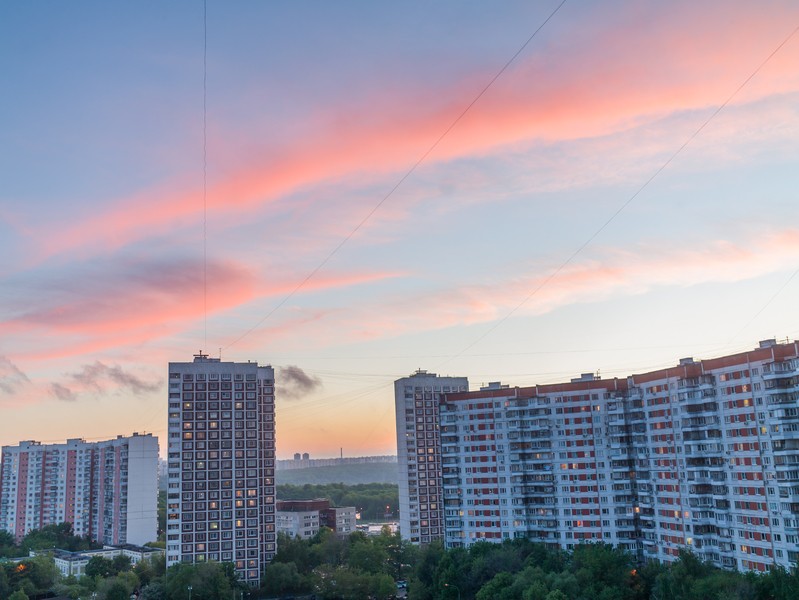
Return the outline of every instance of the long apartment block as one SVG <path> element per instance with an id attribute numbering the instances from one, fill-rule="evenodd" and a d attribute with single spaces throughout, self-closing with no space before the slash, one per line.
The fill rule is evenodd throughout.
<path id="1" fill-rule="evenodd" d="M 276 551 L 275 508 L 275 405 L 273 368 L 255 363 L 224 362 L 198 353 L 192 362 L 169 363 L 167 534 L 167 565 L 211 561 L 232 562 L 241 580 L 254 587 L 259 586 L 261 573 Z"/>
<path id="2" fill-rule="evenodd" d="M 674 560 L 682 547 L 721 567 L 762 571 L 775 564 L 792 569 L 799 558 L 799 342 L 783 343 L 768 340 L 752 351 L 706 360 L 683 359 L 674 367 L 622 378 L 600 379 L 589 373 L 565 383 L 520 387 L 492 384 L 477 391 L 455 391 L 441 392 L 435 407 L 425 405 L 424 388 L 443 388 L 444 379 L 425 374 L 424 385 L 414 386 L 418 374 L 395 382 L 403 538 L 416 542 L 442 537 L 448 547 L 467 546 L 477 541 L 525 538 L 568 549 L 582 542 L 601 541 L 615 544 L 646 559 Z M 442 489 L 434 504 L 429 489 Z M 423 387 L 421 400 L 415 397 L 416 387 Z M 428 438 L 429 424 L 435 424 L 434 435 Z"/>
<path id="3" fill-rule="evenodd" d="M 70 439 L 62 444 L 44 444 L 34 441 L 24 441 L 15 446 L 3 446 L 0 464 L 0 528 L 12 534 L 18 542 L 31 530 L 65 522 L 72 523 L 74 534 L 88 537 L 97 542 L 110 545 L 129 544 L 143 545 L 157 539 L 157 481 L 158 439 L 150 434 L 132 436 L 97 442 L 87 442 L 82 439 Z"/>

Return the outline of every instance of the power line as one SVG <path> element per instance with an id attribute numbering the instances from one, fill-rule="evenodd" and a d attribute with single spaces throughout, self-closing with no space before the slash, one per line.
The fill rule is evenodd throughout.
<path id="1" fill-rule="evenodd" d="M 204 0 L 203 7 L 203 291 L 204 313 L 204 349 L 207 349 L 207 245 L 207 0 Z"/>
<path id="2" fill-rule="evenodd" d="M 603 224 L 565 260 L 520 302 L 503 317 L 456 355 L 440 364 L 443 365 L 453 359 L 461 356 L 491 334 L 511 317 L 554 279 L 602 232 L 617 218 L 619 214 L 637 198 L 661 172 L 665 170 L 674 160 L 705 128 L 738 94 L 760 71 L 771 59 L 799 30 L 799 25 L 775 48 L 727 98 L 683 143 Z"/>
<path id="3" fill-rule="evenodd" d="M 567 0 L 562 0 L 558 5 L 521 46 L 514 54 L 499 70 L 432 144 L 416 161 L 380 201 L 375 204 L 367 214 L 315 268 L 257 323 L 225 347 L 226 350 L 236 344 L 257 329 L 276 312 L 283 306 L 319 272 L 333 257 L 371 218 L 381 207 L 416 170 L 439 145 L 525 49 L 547 23 L 551 20 Z"/>
<path id="4" fill-rule="evenodd" d="M 795 269 L 790 276 L 781 286 L 765 303 L 743 327 L 734 335 L 730 339 L 726 344 L 730 344 L 744 332 L 772 303 L 785 289 L 796 276 L 799 272 L 799 269 Z"/>

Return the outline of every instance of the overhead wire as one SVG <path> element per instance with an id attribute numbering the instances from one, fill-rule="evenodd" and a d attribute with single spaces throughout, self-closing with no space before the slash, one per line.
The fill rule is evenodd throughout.
<path id="1" fill-rule="evenodd" d="M 654 179 L 658 177 L 707 126 L 739 93 L 788 42 L 799 30 L 797 25 L 790 33 L 749 75 L 700 125 L 667 159 L 641 186 L 623 203 L 569 256 L 519 303 L 500 319 L 453 357 L 440 364 L 443 365 L 459 357 L 482 341 L 508 320 L 553 280 L 578 256 L 645 190 Z"/>
<path id="2" fill-rule="evenodd" d="M 485 332 L 455 355 L 447 355 L 445 360 L 437 369 L 456 358 L 464 356 L 467 351 L 479 343 L 509 319 L 547 285 L 597 238 L 683 151 L 765 66 L 799 30 L 797 26 L 712 113 L 625 202 L 540 284 L 535 288 L 515 307 Z M 224 348 L 230 348 L 257 329 L 289 300 L 332 259 L 335 254 L 346 244 L 415 171 L 517 58 L 541 30 L 555 15 L 566 2 L 563 0 L 482 89 L 477 95 L 388 192 L 338 245 L 286 296 L 256 324 Z M 206 318 L 206 345 L 207 341 L 207 206 L 206 188 L 207 174 L 206 135 L 206 55 L 207 51 L 206 16 L 206 6 L 204 1 L 203 78 L 203 197 L 204 219 L 203 227 L 204 243 L 204 287 Z M 745 328 L 762 313 L 799 273 L 798 268 L 783 285 L 755 315 Z M 356 394 L 346 394 L 350 399 L 343 402 L 347 403 L 387 388 L 389 384 L 370 387 Z M 302 406 L 326 404 L 341 394 L 323 399 L 312 400 Z M 500 355 L 512 355 L 552 353 L 553 352 L 504 353 Z M 565 350 L 560 352 L 592 352 L 587 350 Z M 494 356 L 498 354 L 468 355 L 471 356 Z M 371 377 L 382 377 L 379 375 L 367 375 Z M 616 372 L 605 369 L 606 373 Z"/>
<path id="3" fill-rule="evenodd" d="M 799 273 L 799 268 L 795 270 L 773 295 L 769 298 L 746 324 L 735 334 L 729 339 L 728 344 L 730 344 L 742 334 L 774 301 L 787 287 L 791 282 Z"/>
<path id="4" fill-rule="evenodd" d="M 394 194 L 400 187 L 417 169 L 439 145 L 511 65 L 567 1 L 562 0 L 557 6 L 526 40 L 513 55 L 498 71 L 430 146 L 412 165 L 397 182 L 371 209 L 342 240 L 338 243 L 320 263 L 313 269 L 261 319 L 252 327 L 228 344 L 224 349 L 229 349 L 256 330 L 301 290 L 373 216 Z"/>
<path id="5" fill-rule="evenodd" d="M 207 323 L 208 319 L 207 298 L 207 262 L 208 264 L 207 255 L 207 0 L 203 1 L 203 93 L 202 112 L 203 158 L 203 189 L 202 193 L 203 205 L 203 286 L 204 330 L 204 349 L 207 349 Z"/>

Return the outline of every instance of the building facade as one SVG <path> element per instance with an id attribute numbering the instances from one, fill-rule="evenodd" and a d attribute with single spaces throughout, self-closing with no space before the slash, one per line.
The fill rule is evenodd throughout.
<path id="1" fill-rule="evenodd" d="M 400 529 L 403 539 L 416 543 L 426 543 L 444 536 L 444 521 L 439 407 L 444 394 L 468 390 L 468 380 L 464 377 L 443 377 L 420 370 L 407 377 L 395 381 L 395 398 L 400 516 Z"/>
<path id="2" fill-rule="evenodd" d="M 127 556 L 133 566 L 143 561 L 152 561 L 154 557 L 163 555 L 165 551 L 159 548 L 144 547 L 128 544 L 116 546 L 105 546 L 100 550 L 90 550 L 73 552 L 57 549 L 51 552 L 47 551 L 47 555 L 52 555 L 56 567 L 63 577 L 73 576 L 78 578 L 84 575 L 86 566 L 92 558 L 99 556 L 110 560 L 118 556 Z"/>
<path id="3" fill-rule="evenodd" d="M 752 351 L 706 360 L 683 359 L 676 367 L 604 381 L 589 374 L 566 383 L 514 388 L 493 384 L 478 391 L 442 394 L 435 412 L 441 440 L 430 454 L 440 457 L 442 473 L 437 479 L 443 489 L 444 528 L 440 536 L 448 547 L 467 546 L 479 540 L 497 541 L 523 537 L 567 549 L 586 541 L 606 541 L 644 557 L 672 561 L 684 547 L 720 567 L 762 571 L 775 564 L 792 570 L 799 559 L 799 343 L 781 343 L 769 339 Z M 406 454 L 399 469 L 409 490 L 419 485 L 412 454 Z M 405 410 L 405 382 L 398 390 L 397 406 Z M 416 541 L 407 528 L 402 536 Z"/>
<path id="4" fill-rule="evenodd" d="M 346 536 L 356 531 L 357 527 L 357 514 L 356 507 L 352 506 L 348 507 L 331 507 L 320 511 L 320 524 L 331 529 L 337 534 L 342 536 Z"/>
<path id="5" fill-rule="evenodd" d="M 283 533 L 292 538 L 310 539 L 318 533 L 321 527 L 326 527 L 332 530 L 338 535 L 346 536 L 356 531 L 356 507 L 331 507 L 328 499 L 319 498 L 311 500 L 294 500 L 278 501 L 276 505 L 277 527 L 279 533 Z"/>
<path id="6" fill-rule="evenodd" d="M 16 446 L 3 446 L 0 464 L 0 528 L 9 532 L 19 541 L 31 530 L 64 522 L 72 523 L 74 533 L 104 544 L 144 544 L 157 539 L 157 480 L 158 440 L 150 434 L 127 437 L 119 436 L 113 440 L 89 443 L 81 439 L 71 439 L 62 444 L 43 444 L 33 441 L 25 441 Z"/>
<path id="7" fill-rule="evenodd" d="M 278 501 L 276 505 L 277 527 L 279 533 L 283 533 L 292 538 L 298 537 L 305 540 L 310 539 L 318 533 L 321 525 L 320 512 L 330 507 L 330 502 L 325 499 L 315 499 L 313 500 L 296 500 Z"/>
<path id="8" fill-rule="evenodd" d="M 251 586 L 258 586 L 263 568 L 275 555 L 276 545 L 274 471 L 275 467 L 274 368 L 253 363 L 224 362 L 198 353 L 191 362 L 169 364 L 169 378 L 167 526 L 167 563 L 215 561 L 233 562 L 241 579 Z"/>

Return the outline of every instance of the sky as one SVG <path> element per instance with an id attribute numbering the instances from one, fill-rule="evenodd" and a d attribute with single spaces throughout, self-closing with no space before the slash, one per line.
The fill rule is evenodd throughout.
<path id="1" fill-rule="evenodd" d="M 656 1 L 225 2 L 208 0 L 204 38 L 203 3 L 195 1 L 116 3 L 80 1 L 0 4 L 0 446 L 31 439 L 54 443 L 75 437 L 96 440 L 148 431 L 165 439 L 167 362 L 189 361 L 200 350 L 223 360 L 257 361 L 277 369 L 277 457 L 395 454 L 392 382 L 417 370 L 468 377 L 473 389 L 492 381 L 521 386 L 563 381 L 589 372 L 615 378 L 673 365 L 682 357 L 709 358 L 753 348 L 761 338 L 794 339 L 799 333 L 799 202 L 799 4 L 794 2 Z"/>

